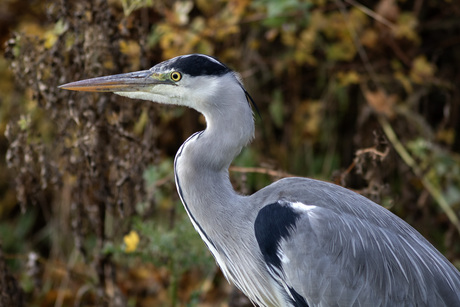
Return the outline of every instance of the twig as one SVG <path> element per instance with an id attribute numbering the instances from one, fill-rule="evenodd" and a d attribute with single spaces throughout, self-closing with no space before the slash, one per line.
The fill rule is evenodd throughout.
<path id="1" fill-rule="evenodd" d="M 232 166 L 228 169 L 233 172 L 246 173 L 256 173 L 265 174 L 269 175 L 273 177 L 296 177 L 296 176 L 285 172 L 259 167 L 246 167 Z"/>
<path id="2" fill-rule="evenodd" d="M 396 31 L 396 26 L 390 21 L 384 17 L 380 15 L 363 5 L 353 0 L 343 0 L 346 2 L 352 5 L 363 12 L 364 13 L 372 18 L 377 21 L 391 29 L 392 31 Z"/>
<path id="3" fill-rule="evenodd" d="M 366 153 L 371 153 L 374 155 L 381 157 L 382 159 L 386 157 L 388 155 L 389 151 L 389 147 L 385 148 L 386 149 L 382 152 L 378 150 L 374 147 L 369 147 L 371 148 L 366 148 L 357 150 L 356 152 L 356 156 L 358 156 L 362 155 Z"/>
<path id="4" fill-rule="evenodd" d="M 355 153 L 355 157 L 352 162 L 345 171 L 340 174 L 335 182 L 335 183 L 340 185 L 345 186 L 344 179 L 348 176 L 358 163 L 359 157 L 367 153 L 370 153 L 381 158 L 382 161 L 389 153 L 390 149 L 389 147 L 385 148 L 385 151 L 382 152 L 376 149 L 375 145 L 374 147 L 371 147 L 357 150 Z"/>

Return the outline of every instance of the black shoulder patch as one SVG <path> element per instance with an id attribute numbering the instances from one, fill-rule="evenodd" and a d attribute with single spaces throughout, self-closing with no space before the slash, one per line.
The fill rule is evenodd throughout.
<path id="1" fill-rule="evenodd" d="M 201 54 L 191 54 L 189 55 L 179 56 L 169 60 L 163 62 L 158 64 L 151 69 L 155 70 L 157 68 L 162 70 L 173 69 L 192 76 L 201 76 L 205 75 L 208 76 L 212 75 L 221 76 L 232 71 L 225 65 L 216 59 L 210 56 Z"/>
<path id="2" fill-rule="evenodd" d="M 281 268 L 281 260 L 278 255 L 277 252 L 281 239 L 289 237 L 290 233 L 294 227 L 300 215 L 297 213 L 290 207 L 288 202 L 279 201 L 277 202 L 263 207 L 259 212 L 256 218 L 254 228 L 257 241 L 265 261 L 270 264 L 278 268 Z"/>

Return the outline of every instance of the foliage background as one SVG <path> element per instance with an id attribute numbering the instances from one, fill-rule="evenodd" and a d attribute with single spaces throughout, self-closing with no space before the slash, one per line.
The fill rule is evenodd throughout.
<path id="1" fill-rule="evenodd" d="M 0 2 L 0 34 L 4 56 L 0 61 L 0 154 L 6 158 L 0 160 L 0 306 L 40 306 L 248 306 L 248 301 L 224 281 L 208 252 L 189 223 L 176 194 L 172 174 L 172 161 L 176 150 L 191 133 L 205 127 L 204 119 L 193 111 L 130 100 L 110 94 L 83 94 L 58 90 L 59 84 L 91 77 L 143 69 L 182 53 L 210 53 L 241 73 L 246 86 L 259 107 L 261 116 L 256 116 L 256 141 L 237 158 L 231 174 L 236 189 L 248 194 L 287 174 L 315 177 L 349 187 L 387 207 L 416 228 L 460 268 L 460 156 L 460 2 L 449 0 L 384 0 L 376 1 L 334 0 L 232 0 L 204 1 L 135 0 L 27 1 L 9 0 Z"/>

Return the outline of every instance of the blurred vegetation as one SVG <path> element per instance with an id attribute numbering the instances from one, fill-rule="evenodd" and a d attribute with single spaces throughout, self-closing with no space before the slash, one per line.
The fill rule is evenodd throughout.
<path id="1" fill-rule="evenodd" d="M 55 306 L 245 306 L 249 303 L 224 281 L 188 219 L 176 195 L 171 160 L 182 142 L 193 132 L 204 128 L 204 119 L 193 111 L 126 99 L 110 94 L 86 94 L 58 90 L 57 85 L 81 79 L 148 68 L 163 60 L 186 53 L 203 53 L 215 56 L 239 72 L 258 106 L 262 117 L 256 119 L 256 141 L 237 158 L 231 174 L 236 189 L 249 194 L 287 173 L 333 181 L 367 196 L 399 215 L 423 234 L 456 265 L 460 268 L 460 89 L 460 2 L 449 0 L 360 0 L 230 0 L 208 1 L 131 0 L 31 1 L 8 0 L 0 2 L 0 27 L 4 57 L 0 59 L 0 154 L 6 158 L 0 160 L 0 305 Z"/>

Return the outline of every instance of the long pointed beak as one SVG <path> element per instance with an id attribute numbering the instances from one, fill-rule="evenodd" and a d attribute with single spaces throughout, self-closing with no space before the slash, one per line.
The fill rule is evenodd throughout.
<path id="1" fill-rule="evenodd" d="M 93 92 L 124 92 L 139 91 L 141 88 L 158 84 L 171 84 L 171 81 L 164 77 L 164 75 L 155 73 L 149 70 L 148 70 L 134 72 L 100 77 L 83 80 L 60 85 L 59 88 L 67 90 Z"/>

